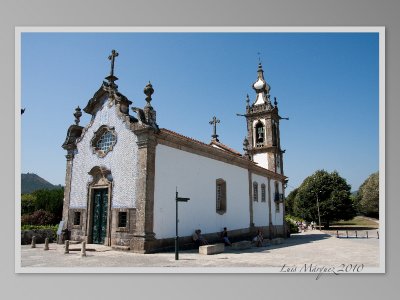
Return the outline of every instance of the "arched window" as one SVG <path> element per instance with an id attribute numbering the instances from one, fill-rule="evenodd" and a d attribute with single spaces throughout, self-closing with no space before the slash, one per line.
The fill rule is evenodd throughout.
<path id="1" fill-rule="evenodd" d="M 226 211 L 227 206 L 226 187 L 226 181 L 220 178 L 216 180 L 216 212 L 220 214 L 224 214 Z"/>
<path id="2" fill-rule="evenodd" d="M 253 200 L 256 202 L 258 202 L 258 184 L 257 182 L 253 182 Z"/>
<path id="3" fill-rule="evenodd" d="M 114 128 L 111 128 L 105 125 L 103 125 L 95 132 L 91 142 L 93 153 L 96 153 L 99 157 L 103 157 L 106 156 L 108 152 L 112 151 L 117 139 L 116 134 Z"/>
<path id="4" fill-rule="evenodd" d="M 266 188 L 265 184 L 261 184 L 261 202 L 266 202 Z"/>
<path id="5" fill-rule="evenodd" d="M 263 146 L 264 144 L 264 137 L 265 135 L 264 124 L 260 121 L 256 124 L 255 129 L 255 134 L 256 146 Z"/>

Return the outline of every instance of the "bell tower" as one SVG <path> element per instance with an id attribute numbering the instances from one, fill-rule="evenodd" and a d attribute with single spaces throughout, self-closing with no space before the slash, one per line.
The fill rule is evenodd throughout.
<path id="1" fill-rule="evenodd" d="M 272 171 L 283 175 L 283 154 L 285 152 L 281 150 L 280 139 L 279 121 L 285 118 L 281 118 L 278 113 L 278 104 L 275 97 L 272 105 L 270 98 L 270 90 L 271 88 L 264 78 L 264 73 L 261 62 L 258 64 L 257 76 L 257 80 L 253 83 L 252 87 L 255 91 L 256 95 L 254 102 L 250 105 L 250 99 L 248 95 L 246 101 L 246 112 L 245 116 L 247 121 L 247 136 L 244 142 L 246 154 L 250 159 L 262 167 Z"/>

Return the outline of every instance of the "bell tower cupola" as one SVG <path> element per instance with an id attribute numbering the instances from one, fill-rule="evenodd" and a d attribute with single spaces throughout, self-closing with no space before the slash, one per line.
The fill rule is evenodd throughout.
<path id="1" fill-rule="evenodd" d="M 282 118 L 278 115 L 278 104 L 275 97 L 272 105 L 270 98 L 270 92 L 271 88 L 264 78 L 264 70 L 260 61 L 257 71 L 257 79 L 252 85 L 256 95 L 254 101 L 251 103 L 248 95 L 246 101 L 246 118 L 248 131 L 247 136 L 248 145 L 246 145 L 247 150 L 246 155 L 253 161 L 262 167 L 272 171 L 283 175 L 283 155 L 284 151 L 281 150 L 280 139 L 279 123 Z"/>

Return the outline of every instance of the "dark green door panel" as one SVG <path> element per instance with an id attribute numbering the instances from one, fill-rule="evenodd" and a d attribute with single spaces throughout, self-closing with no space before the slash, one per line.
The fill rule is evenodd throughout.
<path id="1" fill-rule="evenodd" d="M 93 210 L 93 226 L 92 231 L 93 243 L 98 244 L 104 244 L 107 228 L 107 220 L 108 198 L 108 189 L 94 189 Z"/>

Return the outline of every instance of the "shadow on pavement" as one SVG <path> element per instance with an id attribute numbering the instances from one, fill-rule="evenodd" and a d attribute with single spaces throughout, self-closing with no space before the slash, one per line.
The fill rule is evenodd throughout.
<path id="1" fill-rule="evenodd" d="M 225 247 L 224 253 L 236 254 L 245 253 L 254 253 L 261 252 L 265 253 L 270 252 L 267 250 L 294 246 L 309 243 L 326 239 L 333 237 L 328 234 L 322 233 L 314 233 L 306 234 L 308 233 L 291 234 L 291 238 L 285 238 L 283 243 L 274 245 L 270 244 L 263 247 L 254 247 L 247 249 L 239 250 L 233 249 L 229 247 Z"/>

